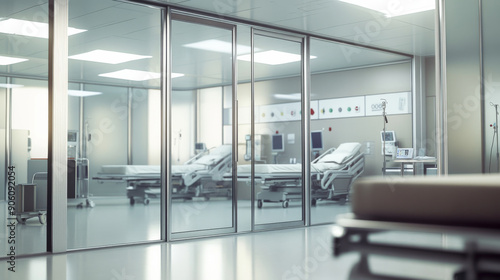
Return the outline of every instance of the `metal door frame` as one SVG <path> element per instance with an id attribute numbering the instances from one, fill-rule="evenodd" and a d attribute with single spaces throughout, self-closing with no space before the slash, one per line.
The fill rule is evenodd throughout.
<path id="1" fill-rule="evenodd" d="M 252 27 L 251 30 L 251 136 L 255 135 L 255 65 L 254 57 L 255 55 L 255 36 L 261 36 L 299 43 L 301 48 L 301 109 L 304 113 L 301 119 L 301 137 L 302 149 L 301 153 L 302 157 L 302 174 L 303 178 L 302 193 L 302 219 L 295 221 L 281 222 L 262 224 L 255 224 L 255 172 L 255 144 L 254 137 L 251 137 L 252 154 L 251 169 L 251 230 L 256 231 L 305 226 L 310 225 L 310 177 L 306 174 L 310 174 L 310 139 L 308 136 L 310 132 L 310 114 L 308 114 L 310 106 L 310 70 L 309 66 L 310 48 L 310 41 L 309 36 L 259 29 Z"/>
<path id="2" fill-rule="evenodd" d="M 162 120 L 165 125 L 162 125 L 162 143 L 163 149 L 162 158 L 162 174 L 164 174 L 162 191 L 165 193 L 164 197 L 166 202 L 165 209 L 162 209 L 162 220 L 166 222 L 162 230 L 166 232 L 165 240 L 168 241 L 200 237 L 221 235 L 235 233 L 237 232 L 237 190 L 236 186 L 237 178 L 236 174 L 237 160 L 237 71 L 237 47 L 236 42 L 237 29 L 236 24 L 226 23 L 180 11 L 167 8 L 165 15 L 164 25 L 165 32 L 163 32 L 164 40 L 164 45 L 163 49 L 165 54 L 162 60 L 162 73 L 165 73 L 162 85 L 162 96 L 165 97 L 162 104 L 164 115 Z M 232 227 L 198 230 L 179 232 L 172 232 L 172 202 L 170 182 L 171 174 L 171 164 L 170 160 L 171 150 L 171 145 L 170 140 L 172 135 L 171 126 L 172 117 L 171 113 L 171 109 L 172 86 L 171 82 L 172 66 L 172 22 L 174 20 L 229 30 L 232 34 L 232 117 L 232 193 Z"/>

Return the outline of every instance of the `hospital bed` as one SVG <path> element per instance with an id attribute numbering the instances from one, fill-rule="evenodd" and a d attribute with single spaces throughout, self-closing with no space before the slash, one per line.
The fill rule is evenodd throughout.
<path id="1" fill-rule="evenodd" d="M 311 175 L 312 205 L 315 206 L 317 200 L 327 199 L 337 201 L 344 203 L 348 199 L 351 183 L 361 175 L 364 170 L 364 155 L 360 152 L 361 144 L 357 143 L 343 143 L 337 148 L 331 148 L 325 152 L 311 163 Z M 288 208 L 290 200 L 302 200 L 302 164 L 256 164 L 255 167 L 255 180 L 261 183 L 262 190 L 257 193 L 257 204 L 258 208 L 263 207 L 264 202 L 277 202 L 282 203 L 282 208 Z M 245 180 L 248 184 L 251 180 L 251 165 L 239 165 L 237 171 L 238 180 Z"/>
<path id="2" fill-rule="evenodd" d="M 172 165 L 171 170 L 171 179 L 172 197 L 188 199 L 200 196 L 207 198 L 211 196 L 231 196 L 231 188 L 218 183 L 222 181 L 223 174 L 230 172 L 232 159 L 231 154 L 231 145 L 223 145 L 198 154 L 182 165 Z M 161 167 L 153 165 L 103 165 L 100 172 L 92 179 L 103 182 L 105 181 L 112 182 L 126 182 L 127 186 L 127 195 L 131 205 L 135 204 L 137 198 L 141 199 L 145 205 L 149 204 L 151 197 L 158 197 L 160 194 L 161 180 Z"/>
<path id="3" fill-rule="evenodd" d="M 172 191 L 174 197 L 193 196 L 197 197 L 201 196 L 208 197 L 212 195 L 221 196 L 231 196 L 232 187 L 222 184 L 224 173 L 231 172 L 232 160 L 232 145 L 222 145 L 212 149 L 207 152 L 198 154 L 182 165 L 172 165 L 171 172 Z"/>
<path id="4" fill-rule="evenodd" d="M 334 255 L 339 256 L 348 252 L 361 252 L 361 265 L 357 266 L 357 274 L 372 275 L 365 263 L 367 256 L 374 255 L 435 262 L 450 263 L 459 267 L 455 274 L 455 279 L 500 279 L 500 175 L 483 175 L 457 175 L 442 177 L 402 178 L 387 177 L 359 179 L 353 186 L 352 199 L 352 213 L 339 215 L 332 232 Z M 442 235 L 444 239 L 451 237 L 462 241 L 460 248 L 439 248 L 400 244 L 391 242 L 376 241 L 375 236 L 385 232 L 415 232 Z M 490 277 L 483 278 L 486 274 Z"/>

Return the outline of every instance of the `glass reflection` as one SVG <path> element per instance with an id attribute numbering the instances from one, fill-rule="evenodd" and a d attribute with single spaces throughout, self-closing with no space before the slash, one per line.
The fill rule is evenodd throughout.
<path id="1" fill-rule="evenodd" d="M 254 114 L 255 132 L 253 142 L 253 157 L 255 164 L 255 224 L 264 224 L 294 221 L 300 221 L 302 217 L 302 195 L 303 191 L 302 160 L 302 125 L 301 94 L 302 90 L 301 75 L 301 43 L 258 35 L 254 35 L 255 71 Z M 239 167 L 237 176 L 241 177 L 250 172 L 250 165 Z M 290 76 L 283 79 L 283 75 Z"/>
<path id="2" fill-rule="evenodd" d="M 231 89 L 232 79 L 232 34 L 231 30 L 174 20 L 172 24 L 172 71 L 176 74 L 172 81 L 173 91 L 171 101 L 171 176 L 170 180 L 172 205 L 171 228 L 174 233 L 232 227 L 232 128 L 231 114 L 233 97 Z"/>
<path id="3" fill-rule="evenodd" d="M 160 207 L 161 181 L 160 160 L 161 156 L 160 137 L 161 108 L 159 84 L 160 41 L 161 17 L 158 9 L 123 3 L 118 5 L 113 1 L 75 1 L 69 6 L 70 26 L 79 26 L 87 31 L 69 37 L 69 77 L 70 81 L 68 95 L 68 201 L 68 249 L 75 249 L 154 240 L 160 239 Z M 120 19 L 117 23 L 116 13 L 120 13 Z"/>
<path id="4" fill-rule="evenodd" d="M 382 156 L 380 133 L 384 127 L 384 121 L 381 110 L 376 111 L 381 98 L 388 98 L 386 93 L 401 92 L 411 92 L 411 65 L 407 57 L 399 55 L 320 40 L 312 39 L 311 44 L 311 54 L 319 59 L 311 59 L 311 107 L 316 109 L 317 114 L 311 117 L 310 123 L 313 160 L 311 167 L 311 224 L 332 223 L 338 214 L 350 212 L 349 194 L 351 185 L 358 177 L 372 175 L 382 175 L 383 164 L 386 160 L 386 174 L 398 175 L 399 165 L 392 162 L 394 158 L 390 155 Z M 386 130 L 395 131 L 399 147 L 413 147 L 412 132 L 412 118 L 411 109 L 387 116 Z M 405 104 L 412 104 L 408 94 L 389 101 L 392 105 L 404 100 Z M 315 136 L 318 140 L 318 148 L 315 147 Z"/>
<path id="5" fill-rule="evenodd" d="M 48 34 L 44 31 L 47 26 L 49 17 L 46 3 L 27 1 L 14 4 L 10 1 L 0 1 L 0 16 L 2 24 L 0 35 L 0 113 L 0 181 L 0 217 L 6 226 L 0 231 L 0 255 L 6 256 L 14 251 L 16 256 L 46 252 L 47 175 L 46 165 L 48 141 L 48 90 L 47 86 L 48 64 Z M 34 172 L 34 166 L 40 166 L 40 173 Z M 22 79 L 14 77 L 33 77 L 33 79 Z M 9 203 L 16 209 L 8 208 Z M 11 251 L 11 246 L 16 248 Z"/>
<path id="6" fill-rule="evenodd" d="M 482 2 L 483 51 L 484 71 L 483 77 L 484 89 L 484 116 L 485 120 L 484 137 L 484 159 L 485 173 L 500 173 L 500 161 L 498 133 L 498 118 L 500 99 L 497 93 L 499 89 L 498 84 L 495 82 L 500 73 L 500 66 L 499 68 L 500 57 L 498 54 L 498 33 L 497 28 L 499 20 L 495 13 L 500 7 L 500 2 L 488 0 Z"/>

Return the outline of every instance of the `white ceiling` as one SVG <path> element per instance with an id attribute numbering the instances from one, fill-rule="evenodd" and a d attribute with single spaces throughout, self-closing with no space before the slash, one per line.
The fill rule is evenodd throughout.
<path id="1" fill-rule="evenodd" d="M 232 17 L 347 41 L 412 55 L 430 56 L 434 54 L 434 11 L 388 19 L 374 12 L 335 0 L 259 0 L 255 1 L 233 0 L 207 0 L 158 1 L 215 14 L 220 18 Z M 69 60 L 69 80 L 74 81 L 87 81 L 98 83 L 137 86 L 160 87 L 159 79 L 142 82 L 125 81 L 97 76 L 102 73 L 126 69 L 160 72 L 161 40 L 160 13 L 158 9 L 109 0 L 71 0 L 69 10 L 69 26 L 88 30 L 69 37 L 69 55 L 100 49 L 152 56 L 152 58 L 112 65 L 100 63 Z M 231 67 L 230 55 L 186 48 L 185 44 L 213 38 L 229 41 L 231 37 L 228 31 L 179 22 L 173 25 L 173 72 L 184 73 L 184 77 L 173 79 L 173 87 L 179 89 L 213 86 L 229 82 Z M 403 60 L 408 57 L 319 40 L 311 40 L 311 53 L 316 59 L 311 60 L 311 70 L 316 72 Z M 14 75 L 47 77 L 48 69 L 47 56 L 48 40 L 0 33 L 0 56 L 28 57 L 29 61 L 8 66 L 0 66 L 0 73 L 10 73 Z M 20 1 L 0 0 L 0 18 L 14 18 L 48 23 L 47 4 L 37 0 L 26 0 Z M 259 78 L 266 78 L 295 75 L 300 67 L 293 63 L 272 67 L 265 67 L 266 71 L 257 71 Z M 238 24 L 238 45 L 250 45 L 250 30 L 248 26 Z M 250 79 L 250 64 L 239 60 L 239 80 Z M 270 49 L 271 40 L 262 40 L 258 49 Z"/>
<path id="2" fill-rule="evenodd" d="M 239 0 L 158 0 L 164 2 L 215 14 L 221 17 L 228 16 L 299 31 L 379 47 L 404 53 L 422 56 L 434 56 L 434 10 L 402 16 L 387 18 L 380 13 L 336 0 L 255 0 L 251 1 Z"/>

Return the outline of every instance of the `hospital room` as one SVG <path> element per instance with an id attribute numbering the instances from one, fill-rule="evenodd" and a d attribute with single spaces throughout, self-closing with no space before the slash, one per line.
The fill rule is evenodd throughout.
<path id="1" fill-rule="evenodd" d="M 447 262 L 452 265 L 432 268 L 434 279 L 490 279 L 475 276 L 499 276 L 496 231 L 497 176 L 500 166 L 498 139 L 497 42 L 494 25 L 500 5 L 491 0 L 457 5 L 448 2 L 447 26 L 439 25 L 444 6 L 414 14 L 380 18 L 371 9 L 341 0 L 333 0 L 324 7 L 345 12 L 345 17 L 302 30 L 294 12 L 281 20 L 229 12 L 218 0 L 209 7 L 196 1 L 70 1 L 67 22 L 51 22 L 49 3 L 31 0 L 14 4 L 0 0 L 0 171 L 0 217 L 8 224 L 0 233 L 0 260 L 16 261 L 26 275 L 31 257 L 63 253 L 107 254 L 105 250 L 165 244 L 158 259 L 153 246 L 139 261 L 136 279 L 248 279 L 324 279 L 329 266 L 341 267 L 338 279 L 382 279 L 374 268 L 386 258 Z M 396 278 L 420 279 L 426 266 L 403 261 L 402 268 L 380 265 Z M 306 19 L 322 9 L 320 2 L 304 6 L 289 3 Z M 96 272 L 103 279 L 118 279 L 126 265 L 118 265 L 113 270 Z M 83 270 L 69 260 L 63 271 L 73 279 Z M 457 22 L 470 10 L 476 11 L 466 30 Z M 183 275 L 180 268 L 192 261 L 199 270 Z M 272 269 L 272 254 L 284 257 L 277 269 Z M 228 3 L 232 7 L 258 9 L 255 4 Z M 325 259 L 311 255 L 328 246 Z M 291 268 L 295 262 L 304 266 L 304 275 Z M 291 264 L 286 261 L 285 253 L 298 252 Z M 49 27 L 67 32 L 67 36 L 55 36 Z M 67 67 L 58 68 L 57 57 L 67 60 Z M 67 46 L 67 55 L 58 55 L 58 46 Z M 158 271 L 167 258 L 169 272 Z M 234 270 L 226 276 L 225 259 Z M 477 243 L 477 235 L 487 240 L 486 245 Z M 10 270 L 1 266 L 0 278 Z M 251 273 L 240 267 L 249 262 Z M 272 253 L 257 253 L 269 247 Z M 66 39 L 52 43 L 51 38 Z"/>

